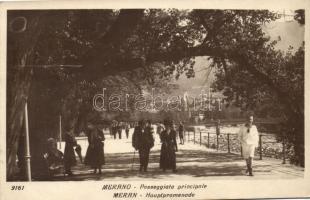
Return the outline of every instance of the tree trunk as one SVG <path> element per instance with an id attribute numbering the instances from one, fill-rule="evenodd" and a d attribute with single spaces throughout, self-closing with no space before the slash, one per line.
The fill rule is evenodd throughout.
<path id="1" fill-rule="evenodd" d="M 7 105 L 10 104 L 12 105 L 7 106 L 7 176 L 8 180 L 13 179 L 14 170 L 16 167 L 16 161 L 17 145 L 19 142 L 20 135 L 22 131 L 22 126 L 24 118 L 24 110 L 25 104 L 29 91 L 32 73 L 30 69 L 26 69 L 18 72 L 15 78 L 14 85 L 8 85 L 8 93 L 12 93 L 12 96 L 7 98 Z"/>
<path id="2" fill-rule="evenodd" d="M 7 47 L 8 54 L 7 61 L 7 137 L 7 149 L 6 153 L 7 161 L 7 180 L 11 180 L 14 178 L 14 174 L 16 167 L 16 157 L 18 146 L 20 136 L 22 132 L 22 128 L 24 117 L 24 109 L 29 93 L 33 72 L 31 68 L 27 67 L 28 64 L 33 64 L 34 60 L 33 51 L 41 31 L 44 24 L 42 16 L 43 12 L 36 16 L 31 15 L 31 13 L 26 11 L 8 11 L 8 24 L 13 23 L 19 17 L 23 17 L 27 20 L 24 21 L 25 29 L 21 32 L 16 31 L 9 28 L 8 32 Z"/>

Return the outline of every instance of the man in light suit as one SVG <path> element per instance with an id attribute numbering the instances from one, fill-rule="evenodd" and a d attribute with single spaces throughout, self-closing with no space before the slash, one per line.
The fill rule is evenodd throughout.
<path id="1" fill-rule="evenodd" d="M 253 176 L 252 165 L 253 160 L 254 156 L 255 149 L 258 145 L 259 137 L 257 128 L 254 124 L 253 126 L 253 119 L 254 119 L 253 115 L 249 115 L 247 118 L 247 123 L 241 126 L 238 135 L 238 140 L 240 141 L 242 148 L 242 155 L 246 162 L 247 168 L 246 172 L 249 173 L 249 176 Z"/>

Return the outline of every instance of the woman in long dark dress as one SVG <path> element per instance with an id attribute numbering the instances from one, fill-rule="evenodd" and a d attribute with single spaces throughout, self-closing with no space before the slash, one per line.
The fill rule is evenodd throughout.
<path id="1" fill-rule="evenodd" d="M 161 148 L 160 159 L 160 168 L 164 171 L 167 169 L 171 169 L 174 171 L 172 172 L 177 172 L 176 167 L 176 151 L 178 151 L 178 149 L 176 139 L 176 130 L 175 132 L 172 128 L 172 121 L 168 120 L 164 120 L 165 130 L 161 132 L 160 136 L 162 144 Z"/>
<path id="2" fill-rule="evenodd" d="M 74 136 L 72 132 L 72 130 L 70 130 L 66 132 L 65 137 L 65 142 L 64 157 L 64 161 L 65 173 L 69 175 L 73 175 L 71 169 L 72 166 L 76 165 L 76 159 L 74 151 L 74 146 L 77 146 L 77 143 Z"/>
<path id="3" fill-rule="evenodd" d="M 102 141 L 106 140 L 105 139 L 103 132 L 97 127 L 95 126 L 91 123 L 88 124 L 88 129 L 87 133 L 89 145 L 88 147 L 84 161 L 85 164 L 90 166 L 94 169 L 94 173 L 96 173 L 98 168 L 99 171 L 99 174 L 101 174 L 101 167 L 104 163 L 105 165 L 104 152 L 104 144 Z"/>

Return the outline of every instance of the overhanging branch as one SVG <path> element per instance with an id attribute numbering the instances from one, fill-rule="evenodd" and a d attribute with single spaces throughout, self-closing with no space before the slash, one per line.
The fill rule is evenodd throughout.
<path id="1" fill-rule="evenodd" d="M 83 66 L 92 67 L 99 65 L 103 63 L 107 60 L 107 54 L 112 52 L 114 49 L 118 49 L 121 44 L 130 36 L 135 29 L 142 18 L 144 13 L 144 9 L 124 9 L 126 10 L 121 10 L 119 15 L 108 32 L 99 40 L 95 47 L 90 50 L 82 59 Z"/>

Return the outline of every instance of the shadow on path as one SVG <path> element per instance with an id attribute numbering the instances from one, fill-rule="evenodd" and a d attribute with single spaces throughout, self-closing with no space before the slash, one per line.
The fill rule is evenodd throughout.
<path id="1" fill-rule="evenodd" d="M 239 155 L 215 152 L 208 152 L 201 150 L 180 150 L 177 154 L 177 165 L 178 173 L 173 173 L 170 171 L 162 172 L 159 167 L 160 150 L 151 151 L 148 172 L 140 173 L 138 172 L 139 166 L 139 156 L 137 151 L 135 154 L 135 162 L 132 166 L 134 152 L 122 153 L 116 153 L 106 154 L 106 163 L 103 167 L 103 172 L 101 175 L 97 174 L 93 174 L 91 169 L 83 164 L 80 163 L 73 168 L 74 176 L 57 176 L 52 180 L 59 181 L 71 181 L 94 180 L 102 180 L 106 179 L 124 180 L 132 178 L 145 178 L 154 180 L 169 179 L 169 177 L 173 177 L 183 175 L 193 177 L 228 176 L 242 176 L 244 172 L 244 165 L 240 165 L 238 162 L 242 161 Z"/>

